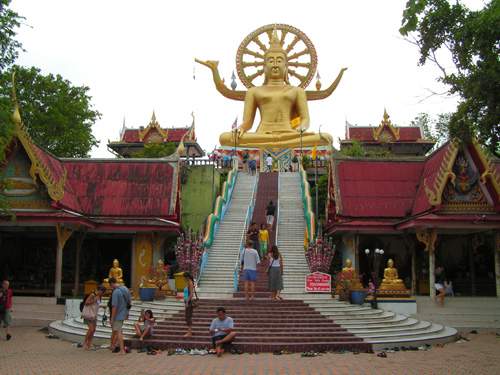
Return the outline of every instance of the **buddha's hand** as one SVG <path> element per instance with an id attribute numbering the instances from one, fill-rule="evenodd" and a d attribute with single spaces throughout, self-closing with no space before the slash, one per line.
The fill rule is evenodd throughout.
<path id="1" fill-rule="evenodd" d="M 238 127 L 237 134 L 238 138 L 243 137 L 247 130 L 240 127 L 239 129 Z"/>

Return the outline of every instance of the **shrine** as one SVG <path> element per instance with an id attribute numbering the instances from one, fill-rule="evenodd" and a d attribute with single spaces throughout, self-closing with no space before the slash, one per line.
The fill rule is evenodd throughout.
<path id="1" fill-rule="evenodd" d="M 444 267 L 452 292 L 456 295 L 500 296 L 500 255 L 500 162 L 496 158 L 488 156 L 476 141 L 462 144 L 452 140 L 445 143 L 426 156 L 434 143 L 424 138 L 422 129 L 418 127 L 396 127 L 385 110 L 379 127 L 353 126 L 346 123 L 346 139 L 341 141 L 341 152 L 335 154 L 330 161 L 326 226 L 325 231 L 340 241 L 343 257 L 352 259 L 355 267 L 366 285 L 373 274 L 381 280 L 381 290 L 408 288 L 414 294 L 434 294 L 435 267 Z M 402 279 L 397 288 L 388 278 L 383 284 L 381 276 L 382 268 L 389 260 L 397 265 L 399 271 L 394 278 Z M 365 155 L 353 156 L 342 152 L 351 148 L 356 141 L 361 145 Z M 384 275 L 393 273 L 388 266 Z"/>

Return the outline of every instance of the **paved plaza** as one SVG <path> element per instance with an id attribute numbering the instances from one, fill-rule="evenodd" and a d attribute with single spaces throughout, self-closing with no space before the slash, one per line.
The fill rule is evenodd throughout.
<path id="1" fill-rule="evenodd" d="M 262 354 L 225 355 L 222 359 L 211 356 L 168 355 L 164 353 L 155 356 L 134 352 L 126 355 L 112 354 L 106 349 L 88 352 L 75 347 L 71 343 L 57 339 L 46 339 L 46 333 L 33 328 L 13 328 L 14 338 L 7 343 L 2 336 L 0 343 L 0 375 L 19 374 L 69 374 L 73 375 L 88 374 L 124 375 L 129 374 L 302 374 L 457 374 L 491 375 L 500 374 L 500 337 L 491 331 L 464 335 L 471 340 L 467 342 L 449 344 L 442 347 L 434 347 L 427 351 L 420 351 L 387 353 L 387 358 L 381 358 L 373 354 L 356 354 L 351 353 L 339 354 L 328 353 L 314 358 L 304 358 L 297 354 L 284 355 Z"/>

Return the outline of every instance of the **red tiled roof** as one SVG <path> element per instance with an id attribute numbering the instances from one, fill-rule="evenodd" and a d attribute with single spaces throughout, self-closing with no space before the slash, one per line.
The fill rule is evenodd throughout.
<path id="1" fill-rule="evenodd" d="M 354 217 L 404 217 L 410 214 L 423 166 L 423 162 L 401 161 L 375 161 L 341 160 L 335 164 L 335 174 L 338 180 L 338 190 L 340 194 L 339 215 Z"/>
<path id="2" fill-rule="evenodd" d="M 188 128 L 173 128 L 169 129 L 162 129 L 167 131 L 167 142 L 180 142 L 182 138 L 190 129 Z M 141 143 L 139 135 L 139 129 L 126 129 L 123 134 L 121 141 L 127 143 Z M 155 130 L 151 129 L 150 132 Z"/>
<path id="3" fill-rule="evenodd" d="M 67 171 L 67 177 L 64 197 L 58 204 L 68 209 L 85 215 L 96 216 L 168 217 L 173 185 L 173 175 L 174 169 L 168 162 L 131 162 L 123 161 L 119 162 L 113 161 L 72 161 L 64 160 L 64 166 Z"/>
<path id="4" fill-rule="evenodd" d="M 378 128 L 372 127 L 366 127 L 350 126 L 347 133 L 346 140 L 355 140 L 367 142 L 379 142 L 374 139 L 373 135 L 373 131 Z M 423 138 L 420 127 L 398 127 L 399 133 L 399 142 L 414 142 Z"/>

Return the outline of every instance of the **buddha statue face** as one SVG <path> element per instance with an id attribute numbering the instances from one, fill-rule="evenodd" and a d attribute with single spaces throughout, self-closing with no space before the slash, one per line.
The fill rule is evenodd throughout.
<path id="1" fill-rule="evenodd" d="M 115 268 L 119 268 L 119 261 L 116 259 L 114 259 L 113 262 L 113 267 Z"/>
<path id="2" fill-rule="evenodd" d="M 270 52 L 266 53 L 264 70 L 265 76 L 265 80 L 267 83 L 268 79 L 273 79 L 285 81 L 285 76 L 287 69 L 287 60 L 285 55 L 283 52 L 275 51 Z"/>
<path id="3" fill-rule="evenodd" d="M 392 259 L 389 259 L 387 263 L 387 265 L 390 269 L 391 268 L 394 266 L 394 263 Z"/>
<path id="4" fill-rule="evenodd" d="M 158 265 L 158 267 L 163 267 L 164 265 L 164 264 L 163 260 L 159 259 L 157 263 Z"/>
<path id="5" fill-rule="evenodd" d="M 352 266 L 352 261 L 350 259 L 346 259 L 345 263 L 345 267 L 347 268 L 351 268 Z"/>

